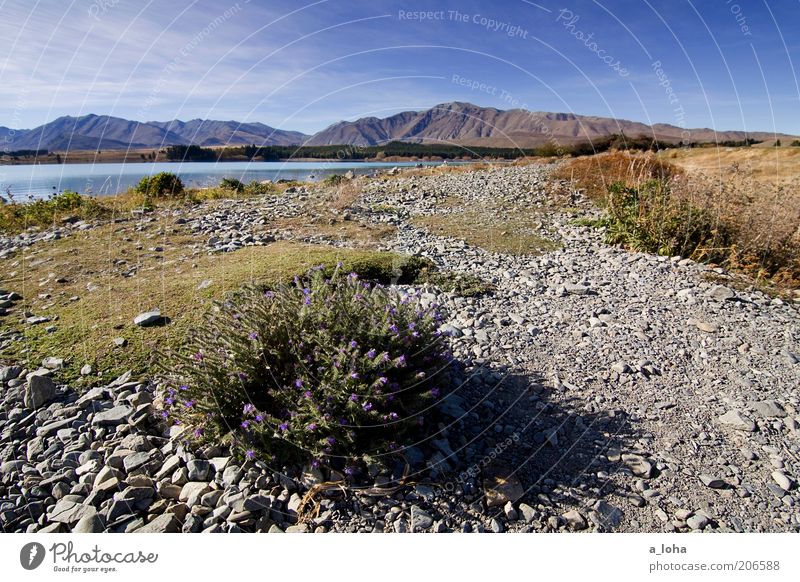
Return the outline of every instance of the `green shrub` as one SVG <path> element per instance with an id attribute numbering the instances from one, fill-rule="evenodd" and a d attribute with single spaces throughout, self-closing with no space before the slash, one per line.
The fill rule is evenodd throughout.
<path id="1" fill-rule="evenodd" d="M 239 180 L 235 178 L 223 178 L 220 182 L 219 187 L 223 189 L 235 191 L 236 193 L 240 193 L 244 192 L 245 188 L 245 184 Z"/>
<path id="2" fill-rule="evenodd" d="M 33 226 L 39 226 L 43 227 L 52 226 L 54 222 L 69 215 L 76 216 L 83 219 L 96 217 L 104 214 L 105 210 L 95 199 L 81 195 L 73 191 L 66 190 L 47 199 L 38 199 L 31 202 L 0 204 L 0 231 L 7 232 L 13 232 Z"/>
<path id="3" fill-rule="evenodd" d="M 322 181 L 323 186 L 329 187 L 332 186 L 338 186 L 349 180 L 345 176 L 337 174 L 333 174 Z"/>
<path id="4" fill-rule="evenodd" d="M 171 197 L 179 195 L 184 192 L 184 186 L 180 178 L 175 174 L 168 172 L 162 172 L 149 176 L 143 177 L 137 185 L 135 189 L 137 193 L 143 194 L 147 197 L 159 198 L 164 197 Z"/>
<path id="5" fill-rule="evenodd" d="M 360 459 L 390 453 L 402 446 L 404 437 L 425 430 L 427 410 L 449 388 L 449 355 L 437 329 L 441 318 L 434 306 L 424 310 L 416 296 L 403 296 L 388 288 L 361 280 L 354 272 L 344 276 L 338 266 L 330 274 L 320 266 L 301 278 L 268 291 L 251 287 L 238 292 L 209 313 L 204 323 L 189 337 L 185 351 L 167 360 L 169 374 L 163 415 L 189 426 L 197 441 L 230 444 L 243 456 L 281 462 L 300 460 L 342 468 L 351 467 Z"/>
<path id="6" fill-rule="evenodd" d="M 650 180 L 634 188 L 618 182 L 609 186 L 606 204 L 606 218 L 599 223 L 607 228 L 605 237 L 608 244 L 621 244 L 634 250 L 672 256 L 677 255 L 715 261 L 717 252 L 729 243 L 724 229 L 708 210 L 695 207 L 685 200 L 676 200 L 671 195 L 669 182 L 660 180 Z"/>
<path id="7" fill-rule="evenodd" d="M 244 192 L 249 195 L 263 195 L 275 192 L 276 188 L 272 182 L 262 183 L 258 181 L 253 180 L 244 187 Z"/>

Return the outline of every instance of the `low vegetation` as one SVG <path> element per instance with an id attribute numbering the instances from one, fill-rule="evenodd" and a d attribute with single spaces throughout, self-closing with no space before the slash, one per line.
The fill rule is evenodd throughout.
<path id="1" fill-rule="evenodd" d="M 683 256 L 732 268 L 760 280 L 767 280 L 780 286 L 795 287 L 800 283 L 800 197 L 796 184 L 777 183 L 758 180 L 746 171 L 736 167 L 724 179 L 697 172 L 688 172 L 656 156 L 616 152 L 597 156 L 575 159 L 559 168 L 555 175 L 568 181 L 570 188 L 582 190 L 605 211 L 604 217 L 594 225 L 606 228 L 606 241 L 638 250 Z"/>
<path id="2" fill-rule="evenodd" d="M 346 275 L 342 263 L 331 272 L 322 265 L 291 283 L 268 288 L 250 287 L 221 303 L 189 337 L 187 345 L 167 366 L 171 380 L 165 397 L 165 414 L 192 428 L 196 440 L 233 445 L 242 456 L 272 461 L 302 460 L 330 466 L 351 473 L 357 460 L 390 454 L 400 448 L 408 432 L 418 432 L 426 426 L 426 411 L 447 389 L 449 357 L 437 330 L 441 317 L 433 308 L 422 308 L 416 298 L 406 298 L 380 285 L 361 279 L 355 271 Z"/>
<path id="3" fill-rule="evenodd" d="M 184 193 L 184 185 L 181 179 L 175 174 L 168 172 L 161 172 L 142 178 L 135 188 L 136 192 L 150 198 L 176 197 Z"/>
<path id="4" fill-rule="evenodd" d="M 67 220 L 72 222 L 100 217 L 108 214 L 108 209 L 93 198 L 82 196 L 70 190 L 50 197 L 23 203 L 10 201 L 0 204 L 0 232 L 19 232 L 31 227 L 43 227 L 56 226 Z"/>
<path id="5" fill-rule="evenodd" d="M 0 233 L 15 234 L 31 228 L 37 229 L 61 226 L 65 223 L 86 220 L 108 218 L 132 211 L 152 210 L 159 206 L 167 206 L 197 203 L 206 200 L 276 194 L 291 184 L 252 181 L 246 185 L 236 178 L 223 178 L 217 187 L 198 189 L 186 189 L 178 176 L 167 171 L 143 178 L 134 188 L 117 195 L 97 197 L 67 191 L 42 199 L 26 201 L 17 201 L 8 193 L 0 196 Z"/>
<path id="6" fill-rule="evenodd" d="M 477 246 L 491 252 L 525 255 L 538 254 L 556 249 L 558 245 L 541 230 L 542 224 L 535 213 L 505 213 L 497 209 L 491 211 L 477 210 L 455 210 L 445 213 L 417 216 L 411 219 L 413 224 L 427 228 L 432 234 L 460 239 L 471 245 Z"/>
<path id="7" fill-rule="evenodd" d="M 102 375 L 113 375 L 129 369 L 142 374 L 152 365 L 160 348 L 179 345 L 215 300 L 247 284 L 273 285 L 288 282 L 314 265 L 335 266 L 340 260 L 345 268 L 371 280 L 409 282 L 423 280 L 430 271 L 430 264 L 424 260 L 393 253 L 284 242 L 244 248 L 236 252 L 214 255 L 192 254 L 190 249 L 196 240 L 185 234 L 158 235 L 158 224 L 110 224 L 43 245 L 36 245 L 26 252 L 25 263 L 7 264 L 0 276 L 0 287 L 15 290 L 24 296 L 19 308 L 51 318 L 49 324 L 30 325 L 6 318 L 7 331 L 18 336 L 0 356 L 0 361 L 13 361 L 36 367 L 48 356 L 64 357 L 67 362 L 62 377 L 75 380 L 82 365 L 89 364 Z M 141 328 L 132 324 L 134 316 L 157 307 L 170 324 L 159 327 Z M 114 338 L 124 339 L 127 345 L 116 346 Z"/>

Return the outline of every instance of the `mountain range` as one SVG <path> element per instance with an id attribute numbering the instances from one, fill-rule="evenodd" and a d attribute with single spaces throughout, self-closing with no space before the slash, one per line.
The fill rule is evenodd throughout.
<path id="1" fill-rule="evenodd" d="M 339 145 L 372 146 L 392 141 L 494 147 L 535 147 L 548 142 L 567 145 L 622 133 L 632 137 L 645 135 L 669 142 L 685 140 L 700 142 L 756 140 L 794 139 L 790 135 L 767 132 L 718 131 L 707 128 L 689 129 L 662 123 L 650 126 L 639 122 L 567 113 L 533 112 L 521 109 L 503 110 L 458 102 L 437 105 L 424 111 L 407 111 L 384 118 L 367 117 L 352 121 L 340 121 L 311 136 L 299 132 L 276 129 L 261 123 L 247 123 L 196 119 L 191 121 L 139 122 L 108 116 L 88 115 L 80 117 L 65 116 L 31 130 L 14 130 L 0 126 L 0 144 L 9 150 L 46 149 L 50 151 L 159 148 L 170 145 L 224 146 L 229 145 Z"/>

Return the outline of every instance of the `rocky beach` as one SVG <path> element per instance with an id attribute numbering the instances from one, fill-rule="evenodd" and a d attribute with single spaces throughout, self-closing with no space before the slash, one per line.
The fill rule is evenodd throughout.
<path id="1" fill-rule="evenodd" d="M 775 298 L 725 270 L 681 258 L 640 253 L 605 244 L 601 231 L 581 225 L 580 219 L 597 217 L 598 209 L 552 176 L 553 165 L 530 164 L 390 172 L 375 179 L 357 178 L 327 190 L 318 185 L 294 185 L 279 193 L 122 215 L 111 222 L 74 220 L 53 228 L 0 237 L 0 345 L 6 351 L 27 341 L 26 329 L 62 325 L 52 312 L 83 297 L 58 292 L 73 276 L 48 266 L 48 246 L 110 227 L 137 245 L 138 255 L 107 265 L 108 276 L 131 281 L 149 269 L 160 268 L 167 276 L 198 261 L 233 260 L 248 249 L 294 242 L 338 249 L 368 249 L 424 257 L 449 277 L 479 285 L 477 291 L 447 290 L 434 283 L 395 284 L 396 291 L 445 308 L 447 319 L 439 329 L 447 336 L 460 376 L 455 390 L 439 401 L 435 436 L 405 448 L 393 467 L 371 466 L 355 478 L 316 466 L 278 467 L 236 457 L 221 445 L 194 449 L 182 442 L 183 426 L 166 426 L 158 414 L 163 393 L 154 370 L 100 376 L 87 355 L 67 344 L 37 362 L 7 361 L 0 371 L 0 523 L 3 532 L 760 532 L 800 531 L 800 473 L 800 296 Z M 179 317 L 153 297 L 144 318 L 116 332 L 150 333 L 156 320 Z M 158 262 L 164 248 L 178 252 L 182 259 Z M 42 266 L 33 282 L 24 276 L 31 263 Z M 122 350 L 130 339 L 114 336 L 107 339 Z"/>

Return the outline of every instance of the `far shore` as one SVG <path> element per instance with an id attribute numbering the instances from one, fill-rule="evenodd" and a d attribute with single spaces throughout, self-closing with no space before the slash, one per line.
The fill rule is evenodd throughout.
<path id="1" fill-rule="evenodd" d="M 105 151 L 101 152 L 85 151 L 65 153 L 51 152 L 43 156 L 25 156 L 13 159 L 0 154 L 0 166 L 25 165 L 38 165 L 125 163 L 130 164 L 139 163 L 143 164 L 162 163 L 198 163 L 221 162 L 295 162 L 318 163 L 376 163 L 441 162 L 458 162 L 483 161 L 483 158 L 466 158 L 448 159 L 437 156 L 413 157 L 397 156 L 388 156 L 384 158 L 367 158 L 361 159 L 339 158 L 284 158 L 276 160 L 251 159 L 243 157 L 231 157 L 214 160 L 179 160 L 167 159 L 165 155 L 153 150 L 138 150 L 129 152 L 123 151 Z M 507 161 L 501 159 L 491 161 Z"/>

